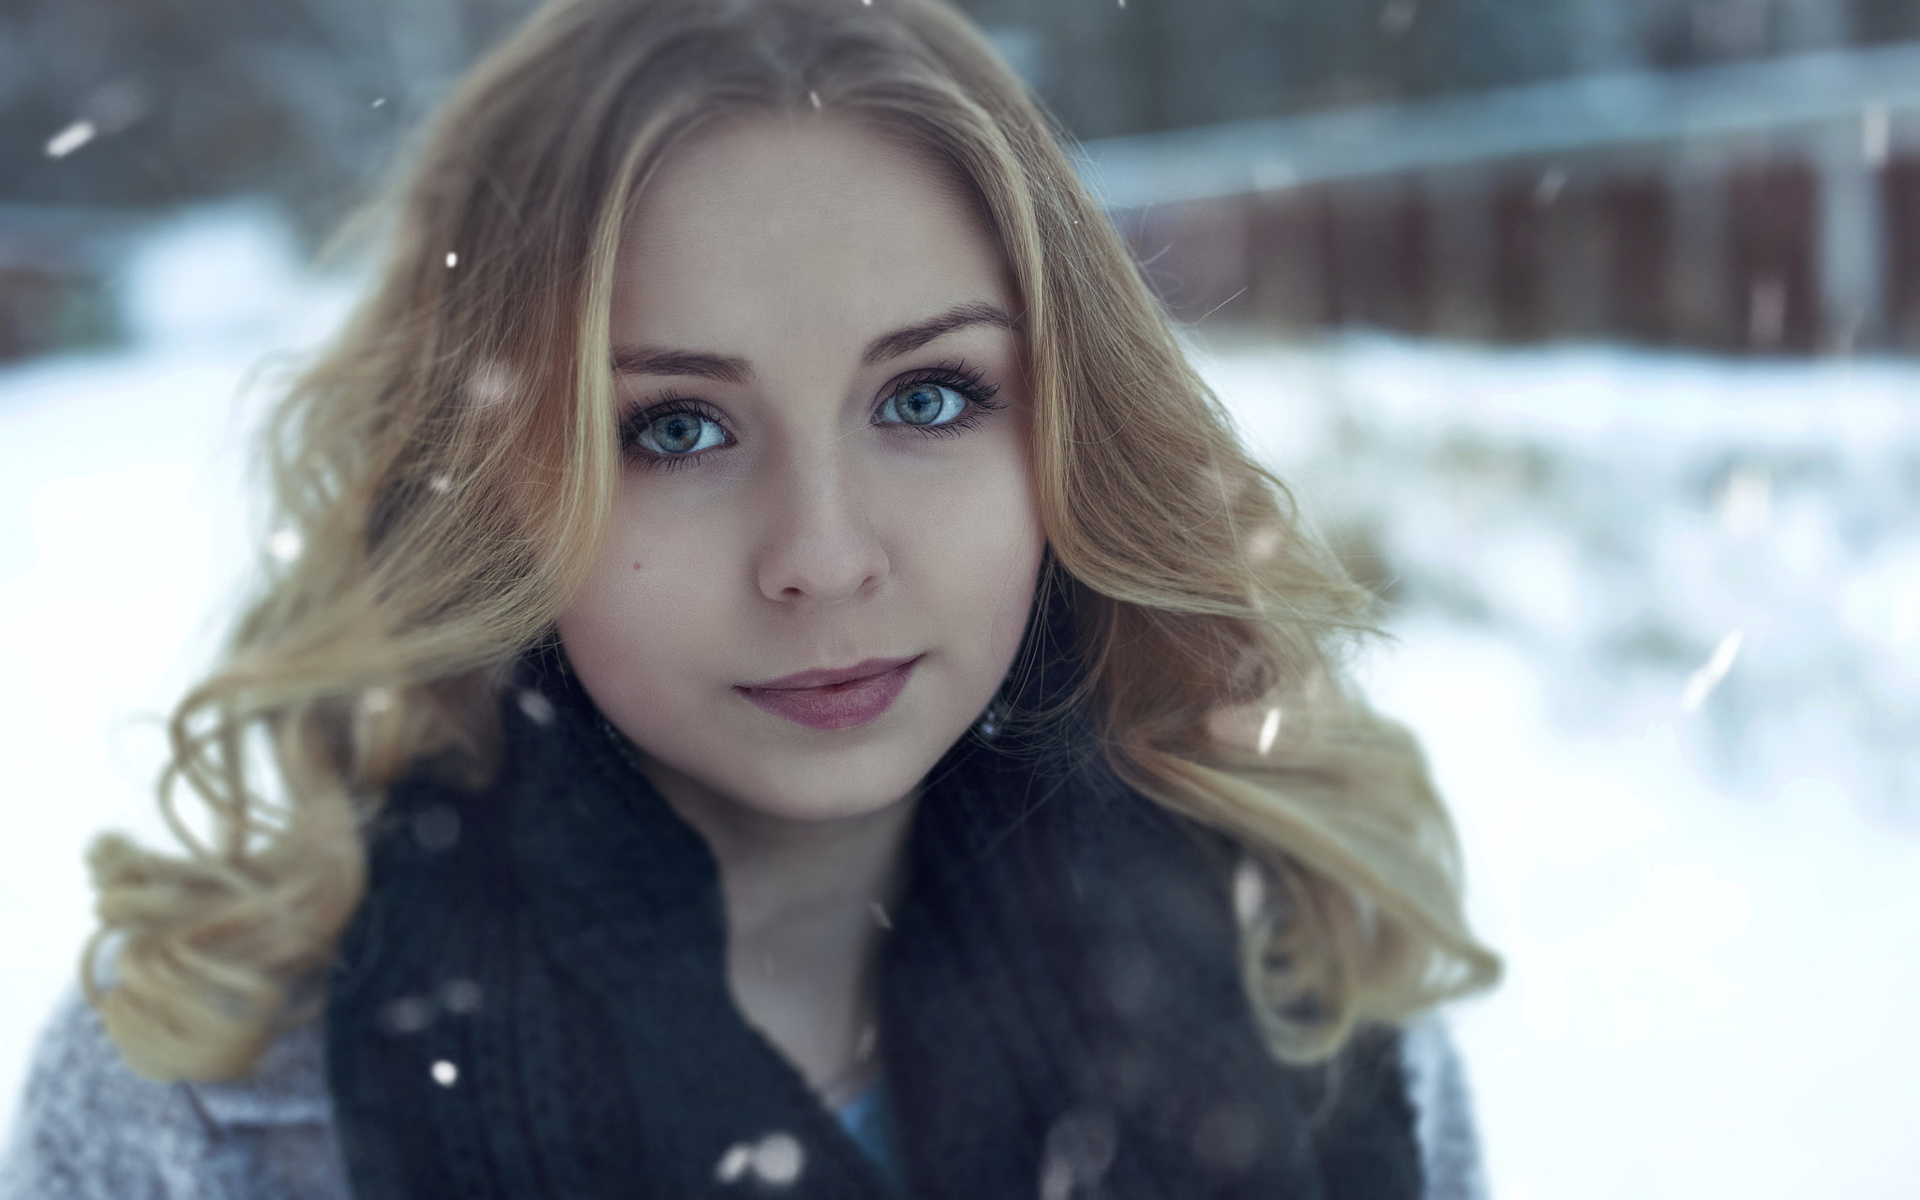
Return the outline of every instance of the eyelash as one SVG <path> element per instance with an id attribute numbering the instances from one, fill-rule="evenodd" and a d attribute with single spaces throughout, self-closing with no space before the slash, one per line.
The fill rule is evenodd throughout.
<path id="1" fill-rule="evenodd" d="M 969 406 L 959 417 L 939 425 L 914 426 L 903 422 L 889 422 L 929 436 L 955 436 L 975 426 L 985 414 L 1003 407 L 992 399 L 1000 388 L 985 381 L 983 372 L 960 361 L 916 371 L 893 383 L 875 405 L 875 413 L 891 398 L 913 387 L 928 383 L 949 388 L 966 400 Z M 732 436 L 717 410 L 703 400 L 669 392 L 650 405 L 631 411 L 619 424 L 619 438 L 623 455 L 630 461 L 652 470 L 677 470 L 733 443 L 678 455 L 662 455 L 643 449 L 639 444 L 640 435 L 656 421 L 676 414 L 694 415 L 710 421 Z"/>

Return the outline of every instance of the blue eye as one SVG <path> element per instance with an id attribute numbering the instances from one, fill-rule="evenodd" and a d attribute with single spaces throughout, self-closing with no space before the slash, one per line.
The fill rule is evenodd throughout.
<path id="1" fill-rule="evenodd" d="M 694 466 L 706 460 L 706 452 L 736 445 L 724 414 L 698 398 L 668 394 L 651 406 L 632 410 L 619 423 L 619 442 L 627 462 L 651 470 L 668 470 Z M 985 381 L 981 372 L 957 363 L 935 367 L 896 383 L 874 411 L 873 424 L 911 428 L 930 436 L 958 436 L 1002 405 L 993 401 L 999 387 Z"/>
<path id="2" fill-rule="evenodd" d="M 958 418 L 966 409 L 968 398 L 953 388 L 930 382 L 920 382 L 904 386 L 887 398 L 876 415 L 880 423 L 904 424 L 923 427 L 948 424 Z"/>
<path id="3" fill-rule="evenodd" d="M 656 414 L 632 432 L 632 441 L 644 449 L 668 457 L 682 456 L 724 445 L 727 434 L 718 423 L 698 413 L 685 411 Z"/>

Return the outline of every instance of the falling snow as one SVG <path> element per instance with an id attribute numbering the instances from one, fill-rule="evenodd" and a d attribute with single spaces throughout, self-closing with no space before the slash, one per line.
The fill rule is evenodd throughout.
<path id="1" fill-rule="evenodd" d="M 756 1148 L 753 1157 L 754 1170 L 764 1182 L 773 1186 L 789 1186 L 799 1179 L 804 1163 L 804 1155 L 799 1141 L 790 1134 L 774 1133 L 763 1139 Z"/>
<path id="2" fill-rule="evenodd" d="M 73 122 L 46 142 L 45 152 L 48 157 L 63 158 L 77 150 L 94 139 L 98 131 L 94 123 L 87 120 Z"/>
<path id="3" fill-rule="evenodd" d="M 556 711 L 551 701 L 543 694 L 534 690 L 526 689 L 519 692 L 517 699 L 520 709 L 530 719 L 540 726 L 550 725 L 556 717 Z"/>
<path id="4" fill-rule="evenodd" d="M 729 1184 L 739 1182 L 746 1174 L 753 1160 L 753 1147 L 747 1144 L 734 1144 L 723 1154 L 716 1167 L 715 1176 L 719 1182 Z"/>
<path id="5" fill-rule="evenodd" d="M 1698 710 L 1715 688 L 1723 681 L 1734 664 L 1745 636 L 1743 631 L 1736 630 L 1721 640 L 1709 661 L 1689 678 L 1681 703 L 1683 711 L 1692 712 Z"/>
<path id="6" fill-rule="evenodd" d="M 443 1003 L 448 1011 L 457 1015 L 470 1015 L 480 1010 L 485 994 L 477 982 L 467 979 L 452 979 L 443 988 Z"/>
<path id="7" fill-rule="evenodd" d="M 1098 1193 L 1100 1181 L 1112 1164 L 1117 1147 L 1117 1132 L 1111 1115 L 1097 1110 L 1073 1110 L 1060 1117 L 1049 1130 L 1043 1149 L 1040 1178 L 1041 1200 L 1068 1200 L 1077 1194 Z"/>
<path id="8" fill-rule="evenodd" d="M 1261 912 L 1266 902 L 1266 885 L 1264 874 L 1258 864 L 1250 859 L 1245 859 L 1236 866 L 1233 882 L 1233 899 L 1236 916 L 1242 924 L 1250 924 Z"/>
<path id="9" fill-rule="evenodd" d="M 1281 709 L 1275 707 L 1269 709 L 1263 720 L 1258 738 L 1258 752 L 1264 756 L 1270 753 L 1276 737 L 1281 727 L 1282 719 Z"/>
<path id="10" fill-rule="evenodd" d="M 450 1061 L 442 1059 L 434 1061 L 430 1070 L 431 1076 L 436 1083 L 445 1088 L 451 1088 L 457 1083 L 459 1075 L 458 1067 Z"/>
<path id="11" fill-rule="evenodd" d="M 471 402 L 478 408 L 486 408 L 501 403 L 513 394 L 515 378 L 511 368 L 506 364 L 498 361 L 488 361 L 480 364 L 474 369 L 468 381 L 467 392 Z"/>
<path id="12" fill-rule="evenodd" d="M 1392 575 L 1391 644 L 1366 653 L 1359 670 L 1370 701 L 1417 732 L 1464 837 L 1470 913 L 1509 966 L 1502 989 L 1455 1014 L 1485 1129 L 1492 1195 L 1591 1198 L 1631 1194 L 1694 1196 L 1903 1195 L 1912 1171 L 1909 1104 L 1837 1111 L 1823 1095 L 1913 1096 L 1920 1048 L 1908 1035 L 1920 961 L 1884 952 L 1886 929 L 1920 927 L 1920 562 L 1913 489 L 1920 476 L 1920 369 L 1908 362 L 1738 363 L 1592 347 L 1507 352 L 1356 336 L 1320 347 L 1202 355 L 1202 370 L 1253 442 L 1297 491 L 1309 521 Z M 1592 1128 L 1626 1111 L 1663 1136 L 1614 1139 L 1603 1163 L 1589 1155 Z M 1753 1160 L 1686 1150 L 1760 1137 L 1773 1150 Z M 1833 981 L 1846 980 L 1847 1028 L 1831 1021 Z M 1765 1051 L 1785 1044 L 1822 1047 L 1787 1063 Z"/>
<path id="13" fill-rule="evenodd" d="M 1510 966 L 1503 989 L 1454 1016 L 1485 1132 L 1492 1195 L 1523 1197 L 1905 1195 L 1913 1177 L 1911 1118 L 1920 1047 L 1910 1032 L 1920 964 L 1888 950 L 1887 932 L 1920 928 L 1920 841 L 1912 799 L 1920 756 L 1920 535 L 1911 518 L 1920 452 L 1920 369 L 1910 362 L 1746 363 L 1593 347 L 1519 352 L 1350 337 L 1201 356 L 1202 372 L 1320 529 L 1391 568 L 1395 599 L 1384 620 L 1396 640 L 1356 662 L 1370 700 L 1417 732 L 1462 831 L 1471 915 Z M 220 623 L 259 557 L 239 451 L 259 410 L 233 400 L 264 344 L 303 346 L 338 318 L 345 289 L 308 295 L 275 238 L 219 237 L 220 304 L 203 304 L 207 226 L 148 252 L 136 342 L 124 349 L 0 368 L 0 511 L 18 519 L 0 534 L 0 625 L 17 632 L 14 669 L 37 686 L 0 692 L 0 762 L 12 796 L 52 798 L 0 848 L 0 943 L 10 947 L 8 986 L 0 990 L 0 1124 L 12 1110 L 33 1032 L 68 981 L 91 912 L 81 852 L 102 826 L 165 841 L 150 789 L 163 743 L 138 716 L 167 709 L 218 651 Z M 1724 676 L 1695 713 L 1681 710 L 1687 684 L 1735 629 L 1745 634 Z M 1632 1112 L 1634 1129 L 1593 1155 L 1593 1130 Z M 738 1179 L 760 1178 L 753 1139 L 738 1147 Z M 444 1021 L 459 1010 L 451 982 L 427 1002 Z M 1235 884 L 1236 912 L 1257 892 L 1258 874 Z M 1701 1154 L 1728 1145 L 1765 1145 L 1765 1155 Z M 241 217 L 223 209 L 213 232 L 234 233 Z"/>
<path id="14" fill-rule="evenodd" d="M 430 998 L 415 996 L 402 996 L 386 1003 L 379 1012 L 377 1022 L 382 1031 L 390 1035 L 403 1036 L 417 1033 L 425 1029 L 433 1022 L 434 1008 Z"/>
<path id="15" fill-rule="evenodd" d="M 804 1166 L 805 1156 L 800 1142 L 789 1133 L 777 1132 L 769 1134 L 755 1142 L 734 1144 L 724 1153 L 716 1166 L 715 1177 L 721 1183 L 738 1183 L 749 1179 L 765 1186 L 779 1188 L 790 1187 L 799 1180 Z"/>

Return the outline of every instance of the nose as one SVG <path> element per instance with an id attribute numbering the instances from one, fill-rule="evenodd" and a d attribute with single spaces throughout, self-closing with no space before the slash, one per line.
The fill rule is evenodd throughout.
<path id="1" fill-rule="evenodd" d="M 828 606 L 873 593 L 887 576 L 891 565 L 876 526 L 872 497 L 866 496 L 840 461 L 818 459 L 780 471 L 765 497 L 766 531 L 756 562 L 757 583 L 764 597 L 788 604 L 805 600 Z"/>

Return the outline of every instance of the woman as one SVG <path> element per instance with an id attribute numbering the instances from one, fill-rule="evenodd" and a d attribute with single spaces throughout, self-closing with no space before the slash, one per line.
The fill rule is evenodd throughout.
<path id="1" fill-rule="evenodd" d="M 82 976 L 90 1000 L 55 1021 L 16 1132 L 8 1195 L 671 1196 L 776 1189 L 807 1196 L 1449 1196 L 1472 1188 L 1471 1139 L 1434 1032 L 1409 1020 L 1497 973 L 1462 921 L 1449 825 L 1411 742 L 1337 684 L 1335 649 L 1364 625 L 1368 599 L 1295 523 L 1281 486 L 1247 458 L 1031 100 L 964 21 L 928 0 L 560 0 L 475 70 L 422 147 L 379 286 L 333 350 L 290 395 L 274 433 L 279 503 L 305 549 L 247 610 L 225 665 L 180 706 L 164 806 L 184 787 L 211 810 L 215 838 L 168 857 L 107 837 L 93 851 L 102 930 Z"/>

